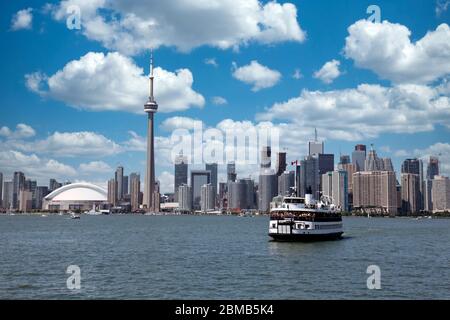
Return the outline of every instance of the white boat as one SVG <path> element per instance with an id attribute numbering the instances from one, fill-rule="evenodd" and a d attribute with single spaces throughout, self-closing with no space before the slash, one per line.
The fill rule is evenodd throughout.
<path id="1" fill-rule="evenodd" d="M 91 210 L 89 211 L 84 212 L 88 215 L 101 215 L 102 213 L 101 211 L 97 211 L 95 204 L 94 204 Z"/>
<path id="2" fill-rule="evenodd" d="M 80 215 L 76 214 L 72 212 L 70 214 L 70 219 L 80 219 L 81 218 Z"/>
<path id="3" fill-rule="evenodd" d="M 313 241 L 341 239 L 343 232 L 343 226 L 341 213 L 336 208 L 331 198 L 323 196 L 320 201 L 314 200 L 311 194 L 306 194 L 305 198 L 295 197 L 284 197 L 281 202 L 275 202 L 271 204 L 269 228 L 269 236 L 278 241 Z"/>

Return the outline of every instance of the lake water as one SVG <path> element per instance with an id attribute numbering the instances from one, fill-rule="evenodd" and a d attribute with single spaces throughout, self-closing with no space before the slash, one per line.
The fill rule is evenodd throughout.
<path id="1" fill-rule="evenodd" d="M 152 216 L 130 215 L 84 216 L 79 220 L 72 220 L 65 216 L 17 216 L 0 216 L 0 299 L 6 299 L 86 299 L 101 298 L 176 299 L 378 299 L 401 298 L 450 299 L 450 219 L 429 219 L 417 220 L 406 218 L 344 218 L 345 239 L 339 241 L 312 243 L 273 243 L 267 235 L 268 217 L 196 216 Z M 66 285 L 68 265 L 78 265 L 81 271 L 81 290 L 69 290 Z M 369 276 L 366 272 L 369 265 L 379 265 L 381 272 L 381 290 L 368 290 L 366 283 Z"/>

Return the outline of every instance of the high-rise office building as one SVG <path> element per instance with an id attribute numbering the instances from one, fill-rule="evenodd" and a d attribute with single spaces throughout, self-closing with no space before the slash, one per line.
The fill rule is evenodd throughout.
<path id="1" fill-rule="evenodd" d="M 174 166 L 174 192 L 175 202 L 178 202 L 178 190 L 179 186 L 184 185 L 182 184 L 187 185 L 188 181 L 188 161 L 187 157 L 182 154 L 180 154 L 176 156 Z"/>
<path id="2" fill-rule="evenodd" d="M 202 186 L 201 187 L 201 210 L 202 212 L 206 212 L 211 211 L 215 209 L 215 205 L 214 188 L 211 184 L 206 184 Z"/>
<path id="3" fill-rule="evenodd" d="M 24 190 L 25 184 L 25 177 L 24 173 L 20 172 L 14 172 L 13 177 L 13 201 L 12 205 L 14 209 L 19 209 L 19 203 L 20 191 Z"/>
<path id="4" fill-rule="evenodd" d="M 236 170 L 235 163 L 233 162 L 229 162 L 227 165 L 227 182 L 231 181 L 235 181 L 236 179 Z"/>
<path id="5" fill-rule="evenodd" d="M 115 172 L 115 179 L 117 186 L 117 199 L 119 202 L 123 200 L 124 196 L 123 190 L 124 180 L 124 169 L 122 166 L 118 166 Z"/>
<path id="6" fill-rule="evenodd" d="M 178 187 L 178 192 L 179 196 L 178 200 L 179 204 L 179 209 L 184 212 L 190 212 L 192 209 L 192 200 L 191 187 L 185 184 L 183 184 Z"/>
<path id="7" fill-rule="evenodd" d="M 51 192 L 61 187 L 62 187 L 62 183 L 60 183 L 56 180 L 54 179 L 50 179 L 49 182 L 49 192 Z"/>
<path id="8" fill-rule="evenodd" d="M 396 214 L 398 206 L 397 199 L 397 185 L 395 172 L 389 171 L 363 171 L 361 172 L 357 172 L 353 174 L 353 206 L 355 209 L 362 208 L 371 208 L 376 207 L 390 214 Z"/>
<path id="9" fill-rule="evenodd" d="M 376 152 L 373 148 L 373 146 L 372 145 L 371 149 L 368 154 L 365 161 L 365 171 L 385 171 L 384 168 L 384 163 L 383 159 L 379 158 Z"/>
<path id="10" fill-rule="evenodd" d="M 245 179 L 240 179 L 241 182 L 245 184 L 246 207 L 246 209 L 255 209 L 256 205 L 256 200 L 255 185 L 254 181 L 250 178 L 243 178 Z"/>
<path id="11" fill-rule="evenodd" d="M 134 211 L 138 210 L 140 206 L 140 192 L 141 194 L 140 187 L 140 183 L 141 185 L 140 179 L 140 175 L 137 173 L 131 173 L 129 177 L 130 193 L 130 200 L 131 210 Z"/>
<path id="12" fill-rule="evenodd" d="M 109 203 L 114 206 L 116 206 L 118 202 L 118 187 L 117 180 L 115 179 L 110 179 L 108 182 L 108 193 L 107 197 L 108 203 Z"/>
<path id="13" fill-rule="evenodd" d="M 300 173 L 299 178 L 300 196 L 303 197 L 308 193 L 312 194 L 314 198 L 318 199 L 319 195 L 320 177 L 319 172 L 319 168 L 318 159 L 312 156 L 308 156 L 304 158 L 306 159 L 300 161 Z"/>
<path id="14" fill-rule="evenodd" d="M 317 136 L 317 131 L 315 128 L 315 137 L 314 141 L 309 141 L 308 144 L 308 155 L 311 156 L 320 154 L 324 153 L 324 146 L 323 142 L 319 142 Z"/>
<path id="15" fill-rule="evenodd" d="M 364 171 L 366 170 L 365 166 L 366 154 L 366 146 L 361 144 L 355 145 L 355 149 L 352 153 L 352 162 L 355 166 L 356 171 Z"/>
<path id="16" fill-rule="evenodd" d="M 265 146 L 263 147 L 262 148 L 260 158 L 260 167 L 264 169 L 270 168 L 271 166 L 271 147 L 269 146 Z"/>
<path id="17" fill-rule="evenodd" d="M 129 176 L 124 175 L 123 178 L 122 190 L 123 194 L 123 198 L 125 199 L 126 195 L 130 194 L 129 193 Z"/>
<path id="18" fill-rule="evenodd" d="M 3 207 L 6 209 L 10 209 L 12 208 L 13 200 L 13 182 L 11 181 L 4 181 L 3 186 Z"/>
<path id="19" fill-rule="evenodd" d="M 350 194 L 352 194 L 353 190 L 353 178 L 352 180 L 353 174 L 357 171 L 356 169 L 356 165 L 352 163 L 342 163 L 338 164 L 338 170 L 343 170 L 347 172 L 347 178 L 348 176 L 347 182 L 348 180 L 348 186 L 347 186 L 349 195 Z"/>
<path id="20" fill-rule="evenodd" d="M 429 161 L 427 167 L 427 179 L 434 179 L 434 175 L 435 176 L 439 175 L 439 159 L 436 157 L 431 156 L 429 159 Z"/>
<path id="21" fill-rule="evenodd" d="M 432 196 L 433 212 L 450 211 L 450 179 L 447 177 L 435 175 L 433 180 L 432 189 Z"/>
<path id="22" fill-rule="evenodd" d="M 37 209 L 39 210 L 43 209 L 43 205 L 44 197 L 49 194 L 49 191 L 47 186 L 37 186 L 36 188 L 34 197 L 33 202 L 33 209 Z"/>
<path id="23" fill-rule="evenodd" d="M 424 181 L 423 188 L 423 202 L 424 210 L 428 212 L 432 212 L 433 210 L 432 196 L 432 192 L 433 180 L 429 179 L 425 179 Z"/>
<path id="24" fill-rule="evenodd" d="M 209 163 L 211 164 L 206 164 L 205 167 L 206 170 L 211 172 L 211 184 L 213 188 L 213 191 L 214 203 L 216 203 L 217 192 L 218 174 L 218 164 L 216 163 Z"/>
<path id="25" fill-rule="evenodd" d="M 317 159 L 318 157 L 318 164 L 319 174 L 321 175 L 331 171 L 334 171 L 334 154 L 325 154 L 321 153 L 323 154 L 318 154 Z"/>
<path id="26" fill-rule="evenodd" d="M 420 193 L 420 179 L 418 174 L 408 173 L 401 173 L 401 203 L 402 213 L 405 215 L 418 213 L 420 210 L 420 205 L 421 203 L 420 198 L 421 194 Z"/>
<path id="27" fill-rule="evenodd" d="M 420 192 L 419 199 L 419 210 L 421 210 L 425 209 L 425 191 L 424 189 L 425 187 L 423 169 L 423 164 L 422 160 L 415 158 L 413 159 L 408 159 L 404 160 L 401 166 L 401 173 L 405 173 L 416 174 L 419 176 L 419 188 Z"/>
<path id="28" fill-rule="evenodd" d="M 227 206 L 227 202 L 226 204 L 227 198 L 227 187 L 228 183 L 224 182 L 220 182 L 219 185 L 219 196 L 218 194 L 219 200 L 219 207 L 222 208 L 226 208 Z"/>
<path id="29" fill-rule="evenodd" d="M 326 173 L 322 175 L 322 194 L 331 197 L 333 200 L 333 204 L 340 210 L 345 211 L 349 211 L 348 194 L 348 179 L 347 172 L 343 170 L 334 170 Z"/>
<path id="30" fill-rule="evenodd" d="M 259 211 L 264 212 L 268 212 L 270 209 L 270 203 L 274 197 L 278 195 L 278 177 L 275 172 L 275 171 L 269 168 L 261 170 L 259 177 L 258 194 L 258 207 Z"/>
<path id="31" fill-rule="evenodd" d="M 254 209 L 254 182 L 249 178 L 245 179 L 240 179 L 235 182 L 230 182 L 228 185 L 228 209 L 232 211 L 238 211 L 244 209 Z"/>
<path id="32" fill-rule="evenodd" d="M 278 194 L 282 196 L 290 196 L 295 186 L 295 172 L 293 171 L 285 171 L 285 172 L 281 174 L 278 178 Z"/>
<path id="33" fill-rule="evenodd" d="M 24 212 L 30 212 L 32 208 L 32 192 L 24 189 L 21 189 L 19 193 L 19 208 L 18 206 L 19 211 Z"/>
<path id="34" fill-rule="evenodd" d="M 287 166 L 286 159 L 286 152 L 279 152 L 277 153 L 276 166 L 276 172 L 277 176 L 281 176 L 286 170 Z"/>
<path id="35" fill-rule="evenodd" d="M 192 170 L 191 173 L 191 180 L 190 178 L 191 183 L 192 201 L 191 199 L 192 209 L 195 210 L 200 210 L 201 208 L 201 187 L 206 184 L 210 184 L 211 180 L 211 172 L 206 170 Z"/>

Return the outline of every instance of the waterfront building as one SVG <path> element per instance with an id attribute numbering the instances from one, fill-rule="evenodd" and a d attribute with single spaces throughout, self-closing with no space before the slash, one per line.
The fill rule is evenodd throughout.
<path id="1" fill-rule="evenodd" d="M 191 199 L 192 209 L 195 210 L 200 210 L 201 208 L 201 187 L 206 184 L 210 184 L 211 178 L 211 172 L 206 170 L 192 170 L 191 173 L 191 177 L 190 179 L 191 183 L 192 201 Z"/>
<path id="2" fill-rule="evenodd" d="M 340 210 L 345 211 L 349 211 L 348 194 L 348 176 L 346 170 L 335 170 L 322 175 L 322 194 L 331 197 L 333 200 L 333 204 Z"/>
<path id="3" fill-rule="evenodd" d="M 213 191 L 214 203 L 216 203 L 217 192 L 218 174 L 218 164 L 216 163 L 205 164 L 205 170 L 210 171 L 211 173 L 211 184 L 213 188 Z"/>
<path id="4" fill-rule="evenodd" d="M 13 209 L 19 209 L 19 201 L 20 191 L 24 190 L 25 184 L 25 176 L 23 172 L 14 172 L 13 177 L 13 198 L 12 205 Z"/>
<path id="5" fill-rule="evenodd" d="M 155 182 L 155 175 L 154 152 L 154 115 L 158 109 L 158 105 L 154 98 L 154 94 L 153 90 L 154 86 L 153 61 L 153 52 L 150 58 L 149 90 L 149 96 L 147 101 L 144 106 L 144 110 L 147 114 L 147 146 L 146 169 L 145 181 L 144 196 L 144 205 L 146 208 L 147 212 L 155 211 L 159 211 L 159 203 L 159 199 L 155 199 L 155 194 L 154 190 Z"/>
<path id="6" fill-rule="evenodd" d="M 213 185 L 209 184 L 204 184 L 206 185 L 201 186 L 201 210 L 202 212 L 206 212 L 211 211 L 215 209 L 215 204 L 214 189 Z"/>
<path id="7" fill-rule="evenodd" d="M 49 182 L 49 191 L 51 192 L 61 187 L 62 185 L 62 183 L 56 182 L 58 181 L 54 179 L 50 179 Z"/>
<path id="8" fill-rule="evenodd" d="M 365 161 L 365 170 L 368 171 L 384 171 L 384 164 L 383 160 L 378 157 L 376 152 L 373 148 L 373 145 L 371 149 L 369 152 Z"/>
<path id="9" fill-rule="evenodd" d="M 117 199 L 119 202 L 123 200 L 124 198 L 123 188 L 124 180 L 123 182 L 124 174 L 124 169 L 122 166 L 118 166 L 115 172 L 115 179 L 117 187 Z"/>
<path id="10" fill-rule="evenodd" d="M 436 157 L 430 156 L 429 161 L 427 167 L 427 179 L 434 179 L 435 176 L 439 175 L 439 159 Z"/>
<path id="11" fill-rule="evenodd" d="M 428 212 L 432 212 L 433 211 L 432 194 L 432 190 L 433 180 L 429 179 L 425 179 L 424 183 L 423 192 L 423 196 L 424 210 Z"/>
<path id="12" fill-rule="evenodd" d="M 219 196 L 218 194 L 219 200 L 219 208 L 226 208 L 227 206 L 227 185 L 229 185 L 225 182 L 220 182 L 219 185 Z"/>
<path id="13" fill-rule="evenodd" d="M 402 213 L 405 215 L 414 214 L 419 212 L 421 203 L 420 198 L 421 193 L 420 192 L 420 178 L 418 174 L 410 173 L 401 173 L 401 203 Z"/>
<path id="14" fill-rule="evenodd" d="M 321 175 L 331 171 L 334 171 L 334 154 L 322 154 L 317 154 L 318 162 L 319 175 Z"/>
<path id="15" fill-rule="evenodd" d="M 315 137 L 314 141 L 309 141 L 308 144 L 308 155 L 311 156 L 320 154 L 324 153 L 324 144 L 321 140 L 321 142 L 318 141 L 317 135 L 317 131 L 315 128 Z"/>
<path id="16" fill-rule="evenodd" d="M 353 181 L 352 176 L 353 178 L 353 173 L 357 172 L 356 165 L 352 163 L 342 163 L 338 164 L 338 170 L 343 170 L 347 172 L 347 174 L 348 180 L 347 178 L 348 183 L 347 187 L 349 194 L 352 194 L 353 192 Z"/>
<path id="17" fill-rule="evenodd" d="M 116 179 L 110 179 L 108 182 L 107 200 L 110 205 L 116 206 L 118 203 L 118 192 L 117 183 Z"/>
<path id="18" fill-rule="evenodd" d="M 4 181 L 3 186 L 3 208 L 7 209 L 11 209 L 12 205 L 13 197 L 13 182 L 11 181 Z"/>
<path id="19" fill-rule="evenodd" d="M 175 202 L 178 202 L 178 190 L 180 186 L 184 184 L 187 185 L 188 183 L 188 161 L 187 157 L 182 154 L 180 154 L 175 157 L 174 168 L 174 192 Z"/>
<path id="20" fill-rule="evenodd" d="M 423 164 L 422 160 L 415 158 L 413 159 L 408 159 L 404 160 L 401 166 L 401 173 L 408 173 L 415 174 L 419 176 L 419 193 L 420 191 L 419 200 L 419 210 L 421 210 L 425 209 L 425 191 L 424 189 L 425 187 L 423 169 Z"/>
<path id="21" fill-rule="evenodd" d="M 440 176 L 434 176 L 432 187 L 432 200 L 433 212 L 450 211 L 450 180 L 448 177 Z"/>
<path id="22" fill-rule="evenodd" d="M 129 194 L 129 177 L 125 175 L 123 177 L 123 185 L 122 190 L 124 200 Z"/>
<path id="23" fill-rule="evenodd" d="M 48 187 L 46 186 L 37 186 L 35 191 L 35 195 L 33 201 L 33 208 L 36 209 L 40 210 L 44 207 L 43 206 L 44 197 L 48 195 L 49 193 Z"/>
<path id="24" fill-rule="evenodd" d="M 269 146 L 265 146 L 263 147 L 262 147 L 260 159 L 260 165 L 261 169 L 264 169 L 271 168 L 271 147 Z"/>
<path id="25" fill-rule="evenodd" d="M 304 197 L 306 193 L 311 193 L 316 199 L 319 197 L 320 183 L 320 178 L 318 164 L 319 166 L 317 157 L 308 156 L 304 158 L 306 159 L 300 161 L 300 172 L 298 184 L 300 188 L 300 197 Z"/>
<path id="26" fill-rule="evenodd" d="M 234 182 L 236 179 L 236 167 L 234 162 L 229 162 L 227 165 L 227 182 L 232 181 Z"/>
<path id="27" fill-rule="evenodd" d="M 377 208 L 384 212 L 391 214 L 396 214 L 398 206 L 397 199 L 397 186 L 395 173 L 391 171 L 361 171 L 353 174 L 353 207 L 356 209 L 373 208 Z"/>
<path id="28" fill-rule="evenodd" d="M 179 209 L 182 211 L 186 212 L 190 212 L 192 209 L 192 199 L 191 188 L 188 184 L 183 184 L 178 187 L 178 188 L 177 192 L 179 196 L 178 200 L 179 204 Z"/>
<path id="29" fill-rule="evenodd" d="M 259 177 L 258 194 L 258 208 L 260 212 L 268 212 L 270 209 L 270 203 L 274 197 L 278 195 L 278 177 L 275 172 L 275 171 L 269 168 L 261 170 Z"/>
<path id="30" fill-rule="evenodd" d="M 19 208 L 18 206 L 19 211 L 24 212 L 30 212 L 32 208 L 32 192 L 24 189 L 21 189 L 19 195 Z"/>
<path id="31" fill-rule="evenodd" d="M 77 210 L 84 211 L 91 210 L 95 206 L 104 205 L 107 201 L 108 192 L 99 186 L 88 183 L 73 183 L 71 184 L 62 186 L 44 197 L 43 205 L 43 209 L 53 211 L 66 210 Z M 113 179 L 109 181 L 115 181 Z"/>
<path id="32" fill-rule="evenodd" d="M 352 153 L 352 164 L 355 165 L 356 172 L 359 171 L 365 171 L 366 150 L 366 145 L 359 144 L 355 146 L 355 150 Z"/>
<path id="33" fill-rule="evenodd" d="M 130 185 L 130 200 L 131 210 L 134 211 L 138 210 L 140 206 L 140 192 L 141 194 L 140 187 L 140 183 L 141 185 L 140 179 L 140 175 L 137 173 L 131 173 L 129 177 Z"/>
<path id="34" fill-rule="evenodd" d="M 233 182 L 229 182 L 228 187 L 228 210 L 231 211 L 239 211 L 242 209 L 246 209 L 247 207 L 247 186 L 245 182 L 241 179 L 240 180 Z"/>
<path id="35" fill-rule="evenodd" d="M 285 171 L 285 172 L 281 174 L 278 178 L 278 195 L 285 196 L 290 196 L 295 186 L 295 172 L 293 171 Z"/>
<path id="36" fill-rule="evenodd" d="M 287 166 L 286 159 L 286 152 L 279 152 L 277 153 L 276 166 L 276 172 L 277 176 L 281 176 L 286 170 Z"/>

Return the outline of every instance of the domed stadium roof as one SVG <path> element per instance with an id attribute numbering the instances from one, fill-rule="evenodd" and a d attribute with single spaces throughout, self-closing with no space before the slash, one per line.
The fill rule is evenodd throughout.
<path id="1" fill-rule="evenodd" d="M 61 187 L 55 190 L 46 196 L 44 200 L 51 201 L 107 201 L 107 191 L 101 187 L 88 183 L 73 183 Z"/>

